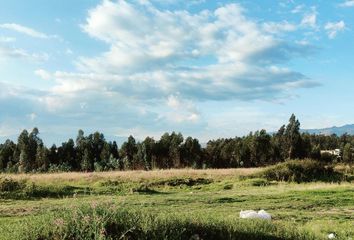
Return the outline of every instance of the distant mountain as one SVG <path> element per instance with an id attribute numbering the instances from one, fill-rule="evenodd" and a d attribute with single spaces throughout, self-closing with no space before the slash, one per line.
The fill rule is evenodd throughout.
<path id="1" fill-rule="evenodd" d="M 334 127 L 319 129 L 305 129 L 301 130 L 303 132 L 307 132 L 311 134 L 319 134 L 328 135 L 335 134 L 339 136 L 343 135 L 343 134 L 347 133 L 350 135 L 354 135 L 354 124 L 349 124 L 347 125 L 346 125 L 339 127 L 334 126 Z"/>

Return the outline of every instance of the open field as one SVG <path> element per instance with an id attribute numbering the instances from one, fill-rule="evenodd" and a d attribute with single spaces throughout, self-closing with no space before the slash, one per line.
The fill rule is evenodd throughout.
<path id="1" fill-rule="evenodd" d="M 258 178 L 249 178 L 249 176 L 262 170 L 260 169 L 241 169 L 197 170 L 187 169 L 183 170 L 137 171 L 97 173 L 72 173 L 17 175 L 0 175 L 1 179 L 8 178 L 24 183 L 24 187 L 10 193 L 2 193 L 0 201 L 0 239 L 12 239 L 16 236 L 25 236 L 29 239 L 42 239 L 34 237 L 38 232 L 47 230 L 34 229 L 33 225 L 37 224 L 48 230 L 58 216 L 64 215 L 60 219 L 70 219 L 72 212 L 79 211 L 96 215 L 95 211 L 86 209 L 112 207 L 119 210 L 109 211 L 106 216 L 124 216 L 128 219 L 130 215 L 120 211 L 126 209 L 138 216 L 142 214 L 153 214 L 153 218 L 164 220 L 164 226 L 180 224 L 192 228 L 189 224 L 195 222 L 206 225 L 211 229 L 219 224 L 224 225 L 231 232 L 239 231 L 235 226 L 254 232 L 264 239 L 327 239 L 327 235 L 332 232 L 336 233 L 337 239 L 354 239 L 354 186 L 353 182 L 331 183 L 318 182 L 298 184 L 294 183 L 276 182 Z M 248 220 L 239 220 L 239 210 L 250 210 L 266 209 L 272 216 L 272 222 Z M 160 226 L 153 219 L 140 224 L 142 217 L 135 223 L 142 226 L 141 231 L 148 225 Z M 257 239 L 244 235 L 239 233 L 240 239 Z M 264 235 L 266 231 L 275 231 L 271 235 Z M 102 236 L 93 239 L 106 239 Z M 115 211 L 115 215 L 108 215 Z M 23 235 L 23 231 L 30 231 Z M 149 235 L 158 238 L 158 235 Z M 128 237 L 121 239 L 134 239 Z"/>

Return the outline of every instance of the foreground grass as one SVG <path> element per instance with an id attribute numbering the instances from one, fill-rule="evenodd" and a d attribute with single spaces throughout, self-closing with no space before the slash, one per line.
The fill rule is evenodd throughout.
<path id="1" fill-rule="evenodd" d="M 89 206 L 82 205 L 69 211 L 64 210 L 58 214 L 47 214 L 37 218 L 33 218 L 19 231 L 12 236 L 19 239 L 37 240 L 35 239 L 143 239 L 223 239 L 245 239 L 249 240 L 258 239 L 287 239 L 291 240 L 302 239 L 315 239 L 314 235 L 304 230 L 301 231 L 282 224 L 275 224 L 267 221 L 255 220 L 242 221 L 237 219 L 230 219 L 226 220 L 212 216 L 198 215 L 189 216 L 181 214 L 157 214 L 139 210 L 118 208 L 114 203 L 99 205 L 93 203 Z"/>
<path id="2" fill-rule="evenodd" d="M 188 239 L 193 236 L 208 239 L 202 232 L 207 232 L 216 239 L 326 239 L 329 233 L 335 232 L 338 239 L 354 239 L 354 186 L 351 182 L 337 183 L 325 183 L 321 182 L 301 184 L 269 181 L 261 178 L 249 179 L 245 177 L 259 173 L 260 169 L 231 169 L 227 170 L 177 170 L 144 172 L 76 173 L 26 175 L 6 175 L 16 180 L 27 179 L 27 185 L 36 186 L 27 190 L 26 195 L 21 191 L 4 196 L 0 200 L 0 239 L 34 239 L 42 234 L 42 240 L 55 236 L 57 240 L 64 237 L 53 234 L 54 219 L 63 219 L 68 226 L 74 226 L 70 219 L 74 219 L 72 212 L 77 212 L 76 216 L 99 216 L 92 207 L 97 205 L 104 217 L 108 214 L 111 224 L 121 230 L 108 234 L 110 230 L 105 229 L 106 235 L 90 239 L 118 239 L 124 235 L 128 239 L 137 239 L 133 236 L 123 234 L 132 228 L 136 229 L 131 234 L 138 234 L 139 239 L 165 239 Z M 242 221 L 238 218 L 239 210 L 264 209 L 272 214 L 272 223 L 260 221 Z M 208 229 L 216 234 L 221 231 L 227 235 L 215 237 Z M 90 221 L 95 226 L 107 221 Z M 63 229 L 60 233 L 69 233 Z"/>

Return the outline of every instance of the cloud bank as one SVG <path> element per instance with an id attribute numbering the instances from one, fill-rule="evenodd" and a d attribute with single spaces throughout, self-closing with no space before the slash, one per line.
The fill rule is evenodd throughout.
<path id="1" fill-rule="evenodd" d="M 133 1 L 113 1 L 105 0 L 89 11 L 79 28 L 88 36 L 107 45 L 107 50 L 95 56 L 78 56 L 75 62 L 76 71 L 49 71 L 45 69 L 38 69 L 33 72 L 37 77 L 53 82 L 53 87 L 44 91 L 28 91 L 21 98 L 29 98 L 27 109 L 22 110 L 27 118 L 38 123 L 46 114 L 47 124 L 51 121 L 68 121 L 74 126 L 83 127 L 105 122 L 106 129 L 114 131 L 125 129 L 141 129 L 148 128 L 152 132 L 175 129 L 206 129 L 208 123 L 199 108 L 200 103 L 212 101 L 277 101 L 292 97 L 297 89 L 316 87 L 320 85 L 295 69 L 289 68 L 288 63 L 295 59 L 308 57 L 316 52 L 317 48 L 308 43 L 293 41 L 283 38 L 287 33 L 296 31 L 302 26 L 313 28 L 317 26 L 317 13 L 315 9 L 304 17 L 301 24 L 297 25 L 285 21 L 279 22 L 260 22 L 247 17 L 245 9 L 239 4 L 225 4 L 213 10 L 202 10 L 198 12 L 191 12 L 187 10 L 166 10 L 147 0 Z M 10 29 L 38 38 L 47 38 L 51 36 L 16 24 L 2 24 L 0 27 Z M 16 49 L 0 47 L 0 56 L 29 57 L 32 55 Z M 341 30 L 338 24 L 325 27 L 330 37 L 335 35 Z M 12 96 L 14 102 L 19 101 L 20 97 Z"/>

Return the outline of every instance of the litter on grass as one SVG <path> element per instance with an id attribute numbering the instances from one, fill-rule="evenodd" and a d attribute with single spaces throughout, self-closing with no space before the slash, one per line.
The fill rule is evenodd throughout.
<path id="1" fill-rule="evenodd" d="M 240 214 L 240 218 L 247 219 L 260 219 L 271 220 L 271 215 L 264 210 L 261 210 L 257 212 L 253 210 L 249 210 L 243 211 L 241 209 Z"/>
<path id="2" fill-rule="evenodd" d="M 329 233 L 331 234 L 328 234 L 328 239 L 335 239 L 336 237 L 337 236 L 333 233 Z"/>

